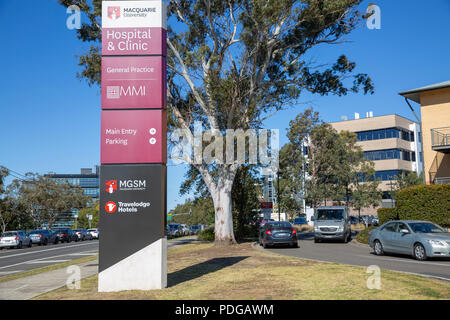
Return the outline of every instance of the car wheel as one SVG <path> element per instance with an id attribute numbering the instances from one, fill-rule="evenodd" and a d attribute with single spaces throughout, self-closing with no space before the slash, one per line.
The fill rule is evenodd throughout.
<path id="1" fill-rule="evenodd" d="M 21 240 L 17 246 L 17 249 L 21 249 L 22 247 L 22 243 Z"/>
<path id="2" fill-rule="evenodd" d="M 45 239 L 44 244 L 44 245 L 48 245 L 48 239 Z"/>
<path id="3" fill-rule="evenodd" d="M 413 254 L 415 259 L 422 261 L 426 260 L 427 258 L 425 249 L 422 244 L 418 243 L 414 246 L 414 252 Z"/>
<path id="4" fill-rule="evenodd" d="M 297 241 L 293 242 L 291 246 L 293 247 L 291 248 L 298 248 L 299 246 Z"/>
<path id="5" fill-rule="evenodd" d="M 321 242 L 318 238 L 314 238 L 314 243 L 318 243 Z"/>
<path id="6" fill-rule="evenodd" d="M 268 247 L 267 243 L 263 242 L 263 244 L 262 244 L 264 249 L 266 249 Z"/>
<path id="7" fill-rule="evenodd" d="M 30 240 L 28 244 L 28 247 L 31 248 L 32 246 L 32 241 Z"/>
<path id="8" fill-rule="evenodd" d="M 384 250 L 382 245 L 380 241 L 379 240 L 375 240 L 374 245 L 374 250 L 375 254 L 380 256 L 383 255 L 384 255 Z"/>

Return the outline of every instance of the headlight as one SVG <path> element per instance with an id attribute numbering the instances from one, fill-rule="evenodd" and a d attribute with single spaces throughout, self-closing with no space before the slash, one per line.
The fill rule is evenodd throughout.
<path id="1" fill-rule="evenodd" d="M 314 229 L 314 231 L 320 231 L 320 228 L 317 226 L 315 226 Z"/>
<path id="2" fill-rule="evenodd" d="M 339 226 L 341 227 L 338 227 L 337 231 L 339 232 L 343 232 L 344 231 L 344 227 L 343 226 Z"/>
<path id="3" fill-rule="evenodd" d="M 445 243 L 443 241 L 435 240 L 428 240 L 429 243 L 433 246 L 445 246 Z"/>

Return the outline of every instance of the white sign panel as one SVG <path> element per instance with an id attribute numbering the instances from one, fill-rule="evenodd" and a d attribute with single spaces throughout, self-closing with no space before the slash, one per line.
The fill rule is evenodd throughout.
<path id="1" fill-rule="evenodd" d="M 166 3 L 160 0 L 145 1 L 102 1 L 102 28 L 149 28 L 153 27 L 166 29 Z"/>

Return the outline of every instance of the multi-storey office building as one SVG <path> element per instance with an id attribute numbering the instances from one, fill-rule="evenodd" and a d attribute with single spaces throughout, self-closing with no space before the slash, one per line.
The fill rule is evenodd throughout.
<path id="1" fill-rule="evenodd" d="M 421 105 L 421 120 L 423 136 L 424 168 L 424 173 L 426 184 L 446 184 L 450 183 L 450 81 L 439 83 L 407 91 L 398 94 Z"/>
<path id="2" fill-rule="evenodd" d="M 95 172 L 90 168 L 82 168 L 80 174 L 59 174 L 53 173 L 46 175 L 51 179 L 61 183 L 65 183 L 66 181 L 70 184 L 74 186 L 78 186 L 82 188 L 85 195 L 95 200 L 99 199 L 99 191 L 100 193 L 99 184 L 99 168 L 97 165 L 95 168 Z M 61 216 L 63 217 L 52 226 L 56 227 L 69 227 L 73 225 L 79 210 L 73 209 L 69 216 Z"/>
<path id="3" fill-rule="evenodd" d="M 395 114 L 390 115 L 361 118 L 330 123 L 338 132 L 343 131 L 348 131 L 356 133 L 358 141 L 364 152 L 364 156 L 375 163 L 375 178 L 381 180 L 380 188 L 383 192 L 383 206 L 388 207 L 392 206 L 391 191 L 393 180 L 396 180 L 399 175 L 410 172 L 415 172 L 420 175 L 423 170 L 423 157 L 420 130 L 420 125 L 413 121 Z"/>

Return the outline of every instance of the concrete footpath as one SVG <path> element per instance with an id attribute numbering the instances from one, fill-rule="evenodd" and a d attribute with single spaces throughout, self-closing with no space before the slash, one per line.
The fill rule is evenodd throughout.
<path id="1" fill-rule="evenodd" d="M 78 266 L 81 279 L 94 275 L 98 273 L 98 260 L 93 260 L 88 262 L 38 274 L 0 283 L 0 300 L 27 300 L 37 296 L 54 290 L 67 285 L 68 282 L 76 276 L 78 270 L 74 269 L 74 266 Z"/>

